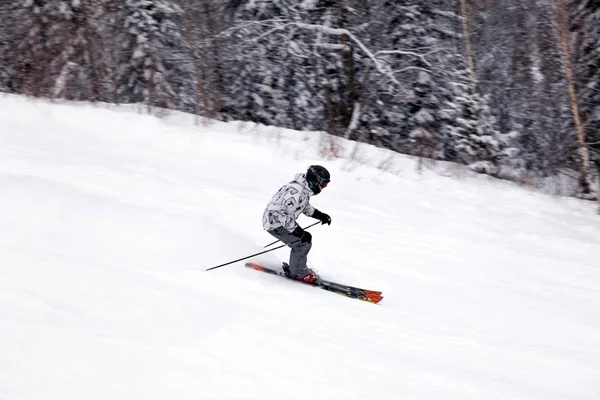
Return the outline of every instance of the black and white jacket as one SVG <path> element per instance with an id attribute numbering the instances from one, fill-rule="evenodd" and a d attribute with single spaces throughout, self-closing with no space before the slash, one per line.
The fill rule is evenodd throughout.
<path id="1" fill-rule="evenodd" d="M 297 226 L 296 220 L 301 212 L 308 216 L 313 216 L 315 209 L 309 203 L 309 198 L 313 195 L 313 191 L 309 188 L 305 174 L 297 174 L 291 182 L 284 186 L 275 194 L 266 208 L 263 215 L 263 228 L 266 230 L 273 230 L 282 227 L 292 233 Z"/>

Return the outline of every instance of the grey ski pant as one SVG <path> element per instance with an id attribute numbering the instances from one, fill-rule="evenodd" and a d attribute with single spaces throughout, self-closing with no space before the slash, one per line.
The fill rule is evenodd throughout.
<path id="1" fill-rule="evenodd" d="M 273 230 L 266 231 L 270 234 L 284 243 L 289 245 L 291 249 L 289 264 L 291 274 L 296 277 L 301 278 L 304 276 L 307 271 L 307 256 L 312 246 L 312 243 L 302 243 L 299 238 L 291 234 L 288 230 L 283 227 L 280 227 Z"/>

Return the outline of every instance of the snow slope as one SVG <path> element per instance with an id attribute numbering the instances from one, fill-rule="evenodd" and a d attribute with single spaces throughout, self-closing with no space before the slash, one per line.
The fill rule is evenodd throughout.
<path id="1" fill-rule="evenodd" d="M 346 158 L 322 160 L 317 151 L 320 135 L 240 124 L 195 125 L 192 117 L 176 112 L 161 120 L 126 107 L 54 104 L 4 95 L 0 103 L 0 399 L 467 399 L 600 399 L 600 223 L 591 204 L 570 199 L 554 198 L 473 174 L 450 174 L 444 166 L 417 174 L 414 160 L 369 146 L 337 141 L 343 155 L 353 153 L 365 166 Z M 325 165 L 332 173 L 332 184 L 311 203 L 332 216 L 333 225 L 312 227 L 314 246 L 309 260 L 324 278 L 383 291 L 386 299 L 376 306 L 243 268 L 242 262 L 209 272 L 203 269 L 258 251 L 272 238 L 261 229 L 262 211 L 274 191 L 313 162 Z M 285 248 L 255 259 L 274 266 L 288 257 Z"/>

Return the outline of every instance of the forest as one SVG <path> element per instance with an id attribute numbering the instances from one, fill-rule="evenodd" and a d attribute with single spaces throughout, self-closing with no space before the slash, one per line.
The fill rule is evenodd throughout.
<path id="1" fill-rule="evenodd" d="M 448 161 L 468 165 L 472 170 L 500 178 L 533 184 L 562 174 L 574 178 L 577 189 L 572 195 L 592 199 L 600 165 L 600 1 L 594 0 L 148 0 L 3 0 L 0 4 L 0 92 L 43 98 L 123 104 L 138 103 L 153 109 L 180 110 L 210 119 L 247 121 L 305 131 L 320 131 L 427 159 Z M 325 150 L 335 156 L 335 145 Z"/>

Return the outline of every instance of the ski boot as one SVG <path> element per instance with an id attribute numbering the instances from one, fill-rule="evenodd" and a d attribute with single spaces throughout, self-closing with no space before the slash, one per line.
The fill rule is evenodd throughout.
<path id="1" fill-rule="evenodd" d="M 291 274 L 289 264 L 288 264 L 284 262 L 282 264 L 282 268 L 286 277 L 290 279 L 294 279 L 292 275 Z"/>
<path id="2" fill-rule="evenodd" d="M 318 285 L 319 281 L 319 277 L 318 276 L 312 269 L 308 268 L 306 272 L 299 280 L 305 283 L 313 285 Z"/>
<path id="3" fill-rule="evenodd" d="M 282 268 L 286 277 L 290 279 L 297 280 L 308 284 L 317 285 L 319 281 L 318 275 L 311 269 L 307 268 L 305 273 L 301 276 L 296 276 L 291 273 L 290 269 L 289 264 L 282 262 Z"/>

